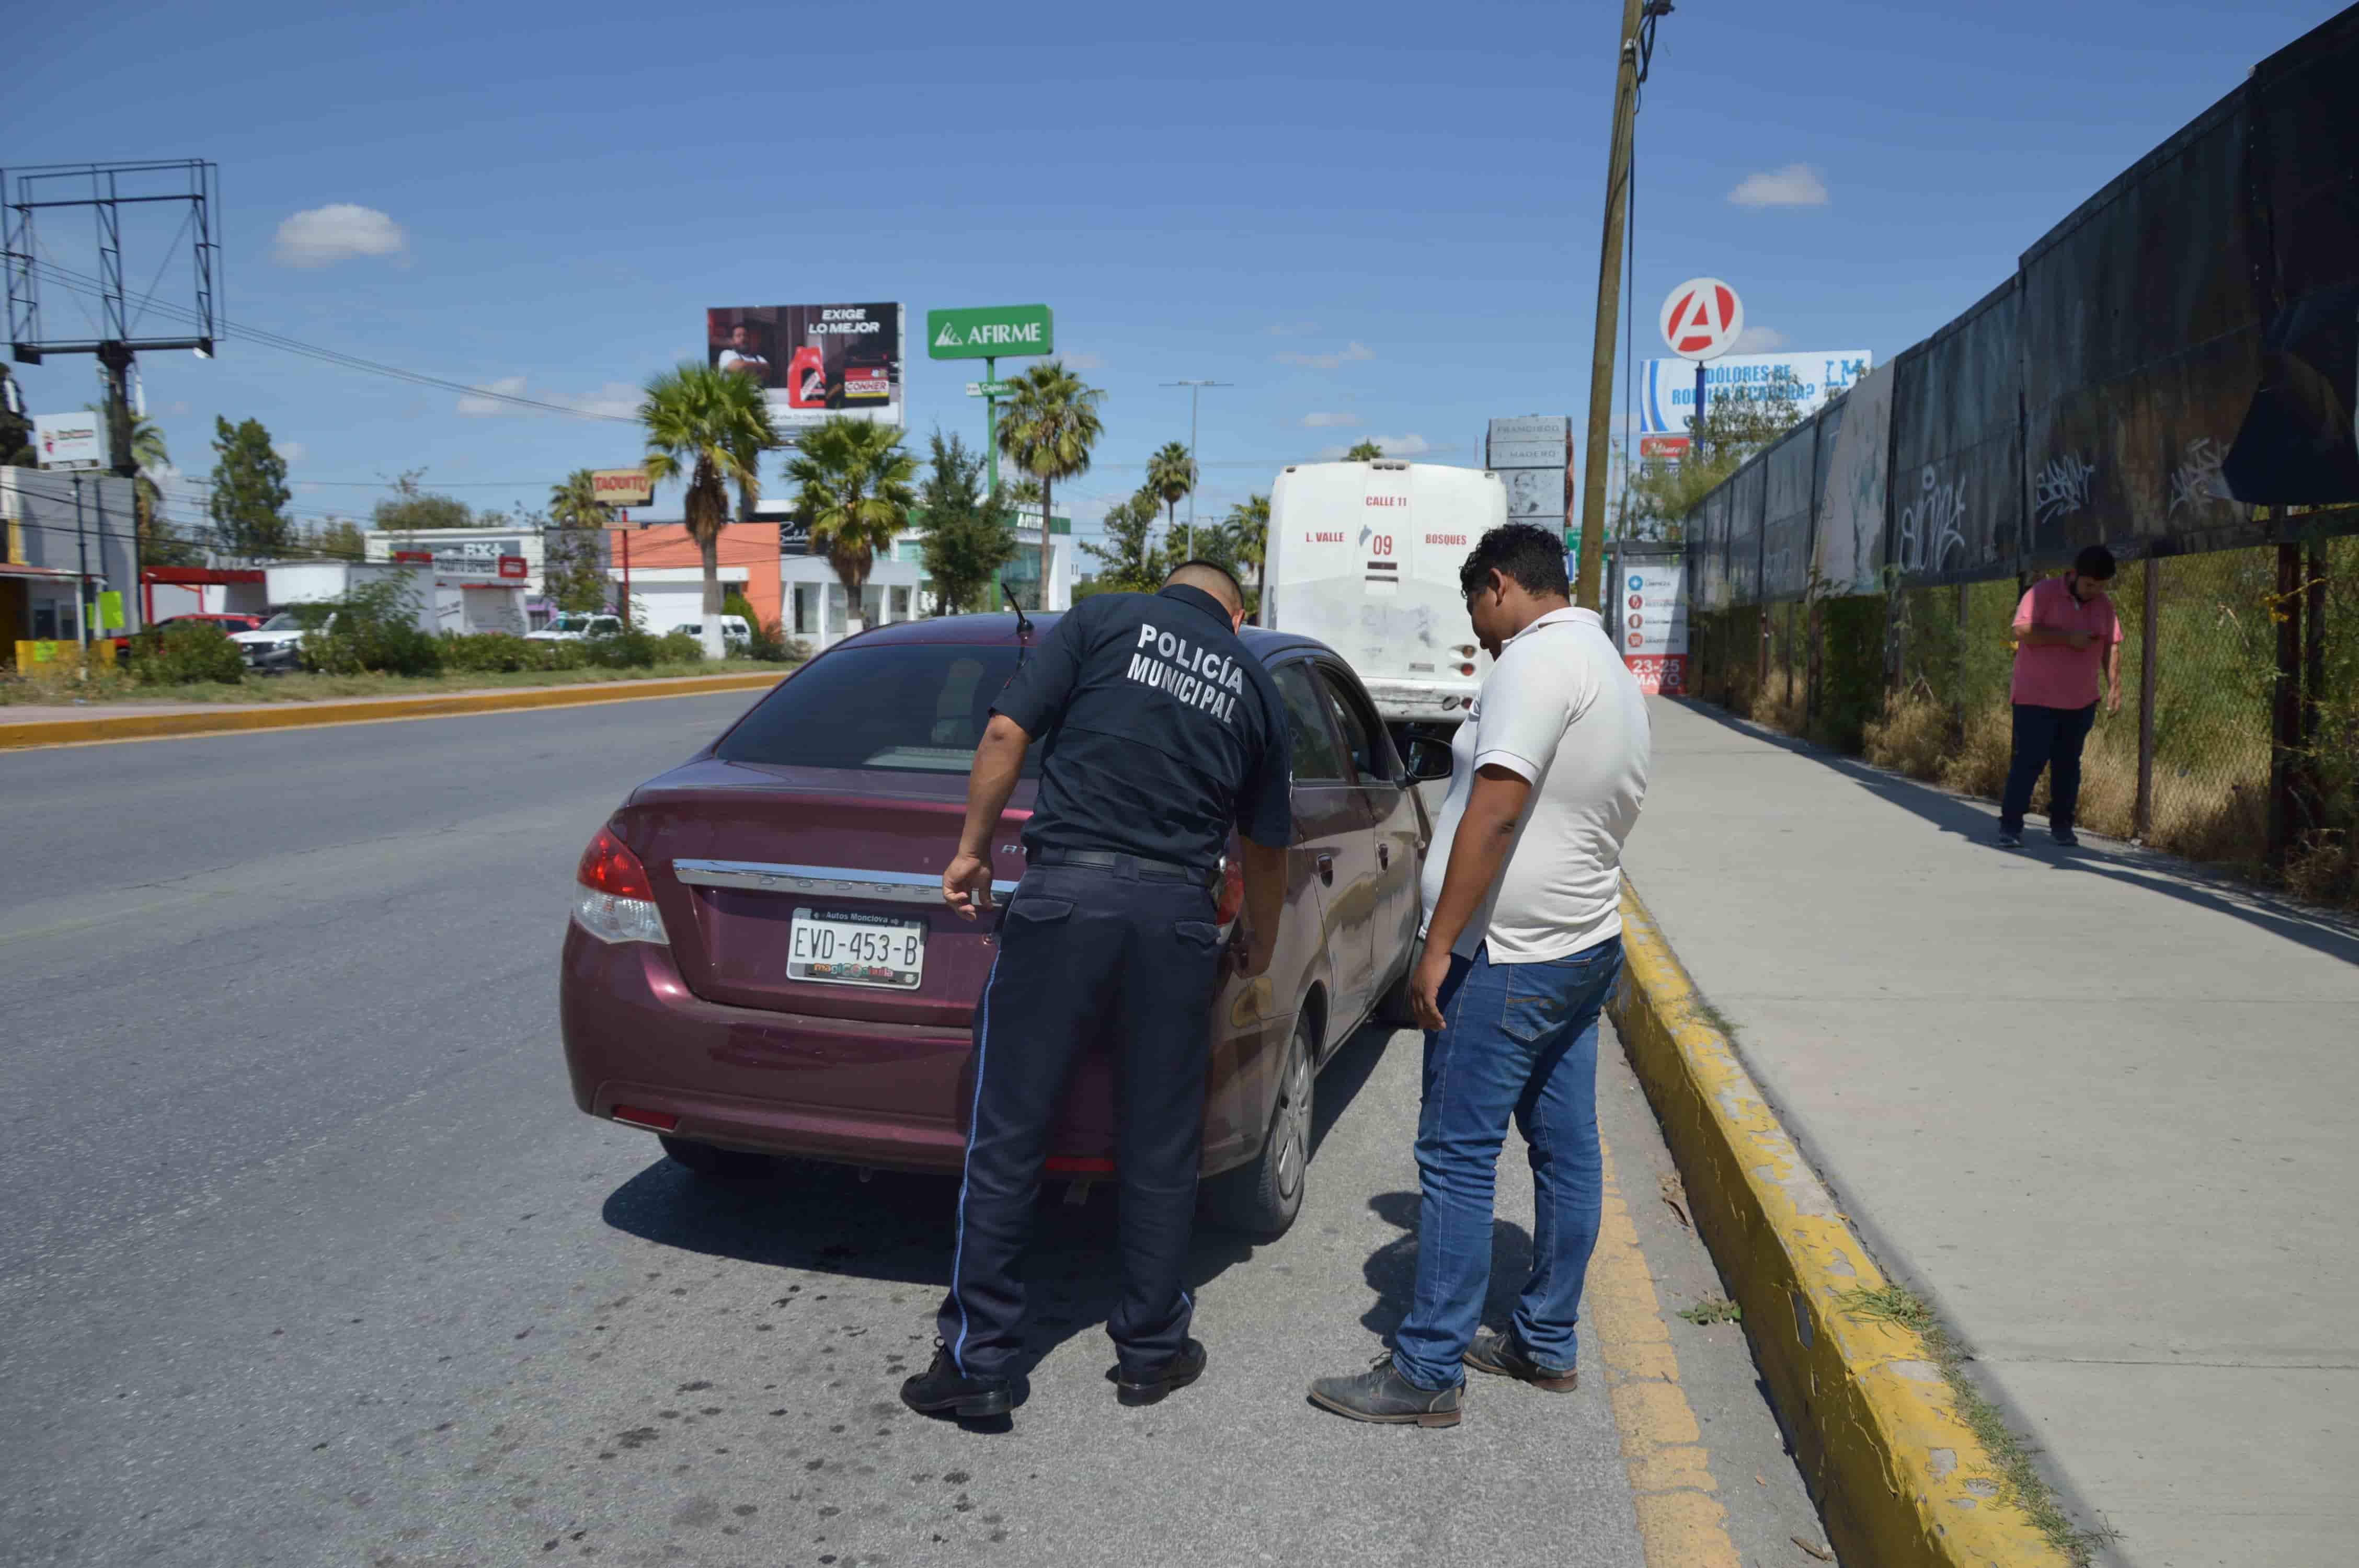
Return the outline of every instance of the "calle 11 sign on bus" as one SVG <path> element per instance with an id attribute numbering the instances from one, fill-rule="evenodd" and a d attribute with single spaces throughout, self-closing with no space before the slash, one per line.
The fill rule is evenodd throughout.
<path id="1" fill-rule="evenodd" d="M 1003 307 L 932 309 L 927 315 L 928 353 L 933 359 L 965 359 L 1033 356 L 1049 353 L 1053 349 L 1053 318 L 1049 307 L 1036 304 Z"/>

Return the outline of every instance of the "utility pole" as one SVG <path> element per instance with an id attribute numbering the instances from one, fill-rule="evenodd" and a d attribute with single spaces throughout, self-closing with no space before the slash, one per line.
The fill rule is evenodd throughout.
<path id="1" fill-rule="evenodd" d="M 1601 610 L 1600 581 L 1607 481 L 1612 445 L 1612 403 L 1622 287 L 1622 266 L 1637 92 L 1650 61 L 1655 21 L 1673 9 L 1669 0 L 1624 0 L 1616 46 L 1617 80 L 1614 103 L 1593 335 L 1593 368 L 1584 465 L 1581 543 L 1574 589 L 1576 605 Z"/>
<path id="2" fill-rule="evenodd" d="M 1189 508 L 1186 540 L 1186 556 L 1193 557 L 1193 525 L 1196 491 L 1200 478 L 1197 462 L 1198 400 L 1201 390 L 1207 387 L 1227 387 L 1234 384 L 1208 380 L 1183 379 L 1161 384 L 1165 386 L 1188 386 L 1191 393 L 1190 439 L 1189 446 L 1190 473 Z"/>

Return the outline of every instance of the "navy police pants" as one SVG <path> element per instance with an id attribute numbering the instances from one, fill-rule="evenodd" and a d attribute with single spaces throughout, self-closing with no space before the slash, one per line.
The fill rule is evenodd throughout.
<path id="1" fill-rule="evenodd" d="M 1114 1054 L 1121 1292 L 1108 1326 L 1125 1372 L 1145 1372 L 1183 1347 L 1193 1306 L 1183 1276 L 1197 1191 L 1210 1022 L 1222 946 L 1212 892 L 1200 884 L 1125 861 L 1114 869 L 1037 865 L 1026 873 L 1002 913 L 996 958 L 975 1019 L 975 1078 L 950 1289 L 939 1314 L 940 1335 L 963 1374 L 1006 1377 L 1022 1347 L 1026 1293 L 1017 1271 L 1029 1237 L 1054 1116 L 1071 1067 L 1082 1049 L 1103 1040 Z"/>

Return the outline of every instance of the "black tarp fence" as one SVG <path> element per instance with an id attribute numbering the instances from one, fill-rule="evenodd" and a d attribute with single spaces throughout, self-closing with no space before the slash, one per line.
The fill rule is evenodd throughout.
<path id="1" fill-rule="evenodd" d="M 2258 65 L 2247 81 L 2094 195 L 2022 254 L 2016 274 L 1952 321 L 1892 361 L 1886 451 L 1863 455 L 1865 423 L 1845 433 L 1846 406 L 1869 391 L 1858 385 L 1711 492 L 1694 514 L 1695 602 L 1703 611 L 1822 594 L 1991 579 L 2067 562 L 2083 546 L 2104 543 L 2125 558 L 2198 553 L 2359 528 L 2359 24 L 2356 5 Z M 1881 536 L 1857 514 L 1881 490 Z"/>

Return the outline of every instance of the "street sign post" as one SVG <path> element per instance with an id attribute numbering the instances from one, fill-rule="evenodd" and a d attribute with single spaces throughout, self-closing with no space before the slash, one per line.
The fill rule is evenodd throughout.
<path id="1" fill-rule="evenodd" d="M 996 402 L 1014 394 L 1014 385 L 996 377 L 996 358 L 1044 355 L 1053 351 L 1053 314 L 1047 305 L 931 309 L 927 314 L 928 355 L 936 360 L 983 359 L 985 368 L 983 382 L 967 384 L 966 395 L 985 398 L 990 493 L 995 496 L 998 486 L 998 459 L 995 432 Z"/>
<path id="2" fill-rule="evenodd" d="M 1744 328 L 1744 312 L 1741 298 L 1731 287 L 1716 277 L 1700 276 L 1686 281 L 1670 291 L 1660 311 L 1659 327 L 1663 339 L 1673 352 L 1696 363 L 1695 435 L 1701 439 L 1705 407 L 1707 362 L 1731 351 Z"/>

